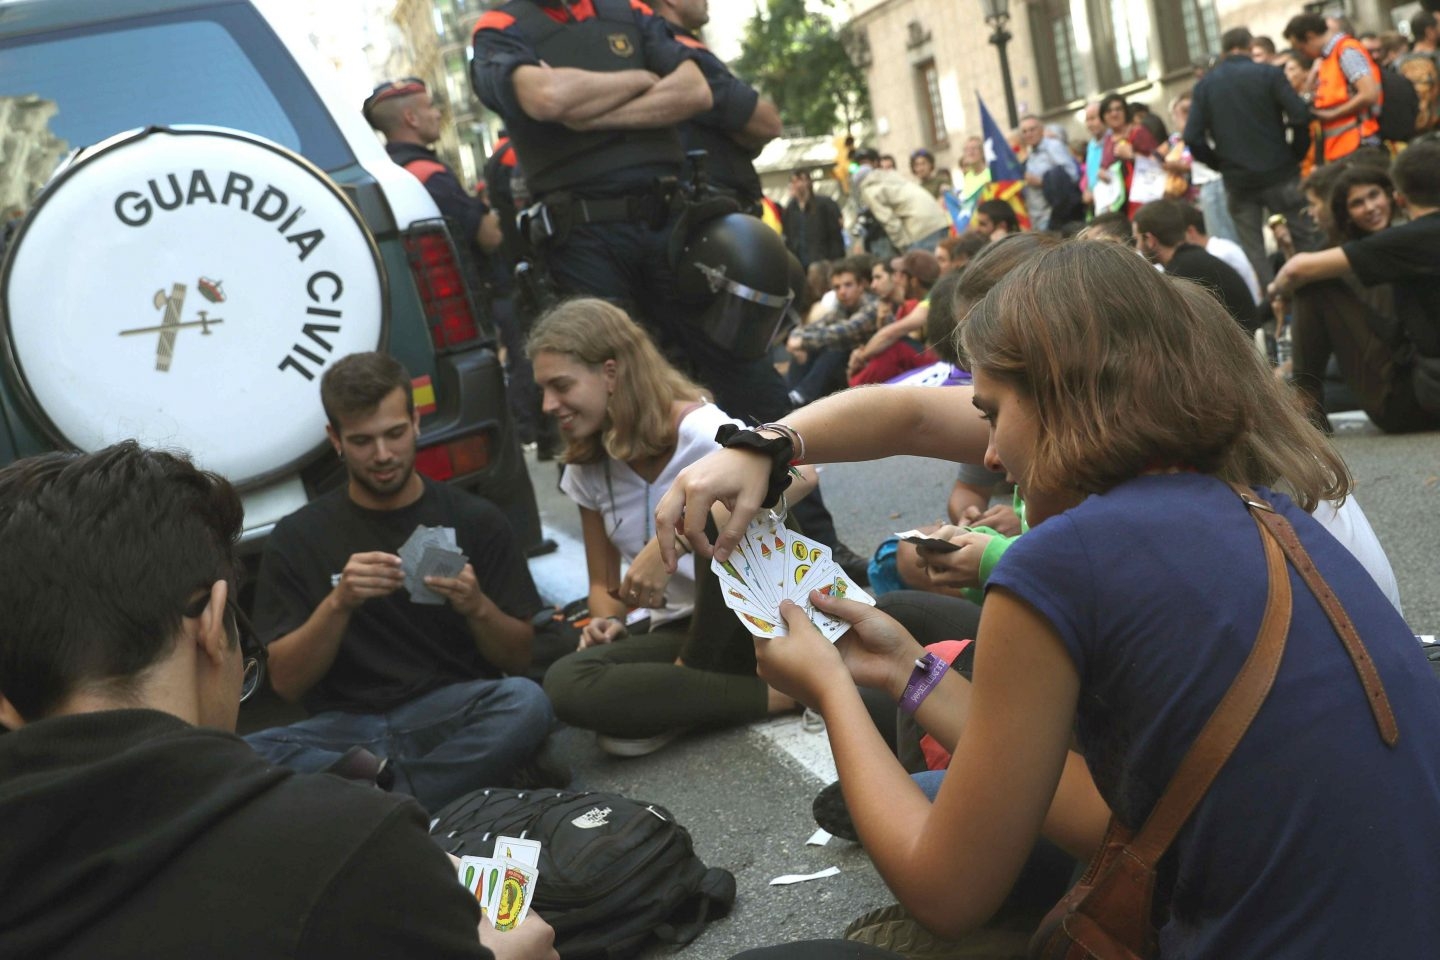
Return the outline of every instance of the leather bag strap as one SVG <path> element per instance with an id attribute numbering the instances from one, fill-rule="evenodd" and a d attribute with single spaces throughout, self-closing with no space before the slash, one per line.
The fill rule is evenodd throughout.
<path id="1" fill-rule="evenodd" d="M 1394 747 L 1399 739 L 1398 726 L 1381 679 L 1364 643 L 1338 598 L 1319 572 L 1289 522 L 1267 506 L 1253 508 L 1252 512 L 1266 527 L 1279 543 L 1288 558 L 1324 611 L 1354 664 L 1380 735 L 1387 746 Z"/>
<path id="2" fill-rule="evenodd" d="M 1241 670 L 1205 724 L 1127 852 L 1152 870 L 1196 807 L 1250 725 L 1272 687 L 1286 644 L 1292 608 L 1292 596 L 1287 568 L 1279 541 L 1256 513 L 1271 510 L 1270 505 L 1249 491 L 1237 489 L 1257 526 L 1264 549 L 1268 576 L 1268 596 L 1257 639 Z"/>

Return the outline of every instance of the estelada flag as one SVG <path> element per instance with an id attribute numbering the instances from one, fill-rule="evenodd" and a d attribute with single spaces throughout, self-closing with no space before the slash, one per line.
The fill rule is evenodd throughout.
<path id="1" fill-rule="evenodd" d="M 982 202 L 994 199 L 1004 200 L 1014 209 L 1022 229 L 1030 230 L 1031 224 L 1022 194 L 1025 184 L 1024 168 L 977 92 L 982 125 L 984 151 L 991 175 L 991 182 L 982 189 L 980 197 Z"/>

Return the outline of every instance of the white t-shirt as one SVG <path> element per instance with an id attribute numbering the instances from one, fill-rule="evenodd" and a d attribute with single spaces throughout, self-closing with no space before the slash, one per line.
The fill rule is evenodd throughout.
<path id="1" fill-rule="evenodd" d="M 727 415 L 712 403 L 706 403 L 688 412 L 679 425 L 676 450 L 655 481 L 648 483 L 626 463 L 610 458 L 591 464 L 570 464 L 565 467 L 560 483 L 562 491 L 580 506 L 600 513 L 609 540 L 628 565 L 654 535 L 654 508 L 681 470 L 719 448 L 714 438 L 719 427 L 725 423 L 744 424 Z M 695 587 L 694 556 L 687 553 L 679 559 L 678 568 L 667 585 L 665 607 L 651 611 L 651 625 L 656 626 L 689 615 L 694 605 Z"/>
<path id="2" fill-rule="evenodd" d="M 1205 250 L 1237 271 L 1245 282 L 1257 304 L 1262 303 L 1262 295 L 1256 271 L 1241 247 L 1237 243 L 1218 236 L 1210 236 L 1207 240 Z"/>
<path id="3" fill-rule="evenodd" d="M 1399 613 L 1403 616 L 1397 581 L 1387 557 L 1367 518 L 1352 494 L 1338 510 L 1331 501 L 1321 500 L 1311 515 L 1347 548 L 1370 574 Z"/>

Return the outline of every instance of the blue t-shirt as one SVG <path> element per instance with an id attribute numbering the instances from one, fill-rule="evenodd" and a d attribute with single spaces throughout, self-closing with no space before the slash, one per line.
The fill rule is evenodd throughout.
<path id="1" fill-rule="evenodd" d="M 1343 603 L 1376 664 L 1397 718 L 1401 738 L 1393 749 L 1382 742 L 1355 669 L 1319 605 L 1292 568 L 1293 617 L 1277 680 L 1255 720 L 1161 864 L 1159 894 L 1171 896 L 1169 921 L 1161 931 L 1161 955 L 1167 958 L 1429 957 L 1440 953 L 1440 914 L 1429 901 L 1440 877 L 1440 691 L 1411 631 L 1360 564 L 1312 518 L 1282 495 L 1260 490 L 1291 523 L 1318 568 Z M 1054 627 L 1078 669 L 1081 686 L 1077 717 L 1077 739 L 1101 793 L 1123 823 L 1138 829 L 1252 649 L 1268 591 L 1259 531 L 1235 493 L 1215 478 L 1191 474 L 1138 477 L 1036 526 L 1012 546 L 992 574 L 988 586 L 1006 588 L 1033 606 Z"/>

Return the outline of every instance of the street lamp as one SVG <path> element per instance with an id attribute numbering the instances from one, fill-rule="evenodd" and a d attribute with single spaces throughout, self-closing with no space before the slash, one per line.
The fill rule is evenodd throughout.
<path id="1" fill-rule="evenodd" d="M 985 22 L 993 27 L 993 32 L 988 41 L 997 47 L 1000 63 L 1010 129 L 1018 127 L 1018 117 L 1008 57 L 1007 46 L 1013 35 L 1006 29 L 1010 18 L 1009 9 L 1009 0 L 980 0 Z"/>

